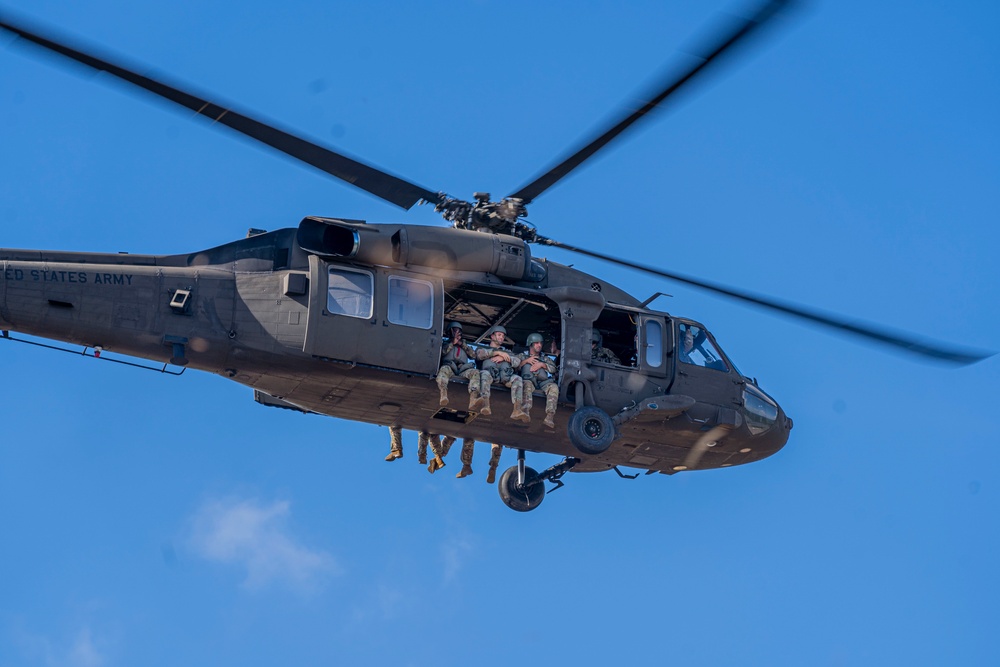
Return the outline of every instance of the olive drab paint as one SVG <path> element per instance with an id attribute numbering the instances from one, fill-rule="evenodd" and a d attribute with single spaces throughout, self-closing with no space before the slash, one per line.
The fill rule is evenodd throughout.
<path id="1" fill-rule="evenodd" d="M 482 271 L 503 264 L 490 254 L 509 253 L 491 235 L 446 228 L 419 228 L 426 266 L 413 261 L 420 253 L 398 248 L 400 229 L 411 239 L 418 236 L 408 225 L 374 225 L 333 219 L 307 218 L 299 228 L 259 234 L 219 247 L 183 255 L 165 256 L 0 250 L 0 328 L 165 363 L 175 359 L 178 344 L 188 367 L 217 374 L 254 389 L 260 402 L 308 412 L 577 458 L 573 471 L 596 471 L 626 466 L 671 474 L 678 470 L 715 468 L 752 462 L 773 454 L 786 443 L 790 422 L 774 403 L 774 414 L 749 418 L 742 396 L 748 382 L 720 352 L 715 369 L 678 361 L 678 325 L 703 327 L 642 306 L 637 299 L 598 278 L 554 262 L 534 259 L 522 243 L 519 278 Z M 522 353 L 529 334 L 539 333 L 558 343 L 558 393 L 553 430 L 537 418 L 529 423 L 513 421 L 501 409 L 488 416 L 466 410 L 468 380 L 454 376 L 447 384 L 449 405 L 442 407 L 436 378 L 446 323 L 461 322 L 464 340 L 485 349 L 489 330 L 502 321 L 515 354 Z M 609 417 L 615 437 L 605 451 L 586 455 L 574 445 L 567 428 L 573 413 L 582 406 L 595 406 Z M 349 231 L 361 228 L 356 256 L 346 257 L 299 239 L 316 233 L 318 224 Z M 726 433 L 693 462 L 689 454 L 707 428 L 722 426 Z M 591 358 L 595 329 L 622 360 L 618 365 Z M 510 390 L 499 382 L 492 387 L 494 406 L 507 402 Z M 451 267 L 452 255 L 428 252 L 428 248 L 460 248 Z M 774 402 L 756 388 L 754 407 Z M 396 257 L 408 257 L 406 265 L 393 260 L 392 236 L 397 234 Z M 523 265 L 534 262 L 536 271 L 525 280 Z"/>

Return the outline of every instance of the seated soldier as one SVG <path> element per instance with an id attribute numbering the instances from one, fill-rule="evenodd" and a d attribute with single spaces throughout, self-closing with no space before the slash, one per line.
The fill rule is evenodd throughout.
<path id="1" fill-rule="evenodd" d="M 501 326 L 494 326 L 490 331 L 490 347 L 478 349 L 476 359 L 483 361 L 480 377 L 480 395 L 484 403 L 481 412 L 485 415 L 491 414 L 489 401 L 491 383 L 498 382 L 510 388 L 513 407 L 511 419 L 527 422 L 531 419 L 522 409 L 523 395 L 523 381 L 519 374 L 515 372 L 515 367 L 519 365 L 520 357 L 514 354 L 509 347 L 505 347 L 506 329 Z"/>
<path id="2" fill-rule="evenodd" d="M 543 339 L 542 334 L 534 333 L 527 337 L 528 350 L 521 359 L 519 371 L 524 383 L 524 399 L 523 410 L 526 414 L 530 413 L 533 400 L 533 392 L 536 387 L 542 390 L 546 396 L 545 418 L 542 424 L 551 429 L 555 428 L 553 417 L 556 411 L 559 392 L 559 386 L 556 380 L 557 367 L 552 359 L 542 353 Z"/>
<path id="3" fill-rule="evenodd" d="M 602 336 L 598 330 L 594 328 L 592 336 L 592 342 L 591 359 L 602 362 L 620 365 L 621 363 L 616 354 L 609 349 L 602 346 Z"/>
<path id="4" fill-rule="evenodd" d="M 440 393 L 439 405 L 443 407 L 448 404 L 448 383 L 452 377 L 459 376 L 469 380 L 469 390 L 470 398 L 469 411 L 474 410 L 476 405 L 481 401 L 480 397 L 479 372 L 476 368 L 475 361 L 476 352 L 462 339 L 462 325 L 458 322 L 450 322 L 447 328 L 447 336 L 442 345 L 442 364 L 436 378 Z"/>

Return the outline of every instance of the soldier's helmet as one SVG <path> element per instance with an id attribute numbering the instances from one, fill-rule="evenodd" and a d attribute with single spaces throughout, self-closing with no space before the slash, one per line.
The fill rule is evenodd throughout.
<path id="1" fill-rule="evenodd" d="M 598 330 L 594 329 L 592 336 L 592 342 L 599 347 L 603 346 L 602 345 L 602 336 Z"/>
<path id="2" fill-rule="evenodd" d="M 504 327 L 500 325 L 496 325 L 489 330 L 488 335 L 491 336 L 495 333 L 502 333 L 506 336 L 507 331 Z"/>
<path id="3" fill-rule="evenodd" d="M 532 333 L 527 337 L 526 346 L 530 346 L 534 343 L 543 343 L 543 338 L 541 334 L 537 333 Z"/>
<path id="4" fill-rule="evenodd" d="M 459 331 L 463 331 L 462 323 L 455 321 L 452 322 L 450 322 L 446 328 L 446 331 L 450 331 L 457 328 Z"/>

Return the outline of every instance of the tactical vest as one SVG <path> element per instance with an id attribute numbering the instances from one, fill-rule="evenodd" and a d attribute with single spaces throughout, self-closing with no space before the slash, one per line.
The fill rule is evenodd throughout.
<path id="1" fill-rule="evenodd" d="M 529 363 L 520 368 L 520 373 L 523 380 L 532 382 L 536 388 L 543 389 L 549 385 L 556 382 L 553 371 L 555 366 L 552 361 L 545 357 L 540 358 L 546 365 L 534 372 L 531 371 Z"/>
<path id="2" fill-rule="evenodd" d="M 447 365 L 454 371 L 456 375 L 475 367 L 475 363 L 470 357 L 471 350 L 466 343 L 463 342 L 456 346 L 450 341 L 446 341 L 443 345 L 442 350 L 442 365 Z"/>
<path id="3" fill-rule="evenodd" d="M 507 383 L 513 376 L 515 371 L 511 364 L 505 361 L 498 362 L 494 362 L 491 358 L 487 358 L 482 365 L 482 370 L 487 371 L 492 375 L 494 382 Z M 517 360 L 517 356 L 510 350 L 502 346 L 497 348 L 485 348 L 488 353 L 501 352 L 507 353 L 512 359 Z"/>

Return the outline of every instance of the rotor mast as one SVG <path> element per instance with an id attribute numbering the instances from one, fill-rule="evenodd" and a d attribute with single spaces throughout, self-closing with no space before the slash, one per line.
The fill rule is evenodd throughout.
<path id="1" fill-rule="evenodd" d="M 435 202 L 435 211 L 438 212 L 456 228 L 478 231 L 485 231 L 517 237 L 529 243 L 537 241 L 537 231 L 533 226 L 520 220 L 527 215 L 527 209 L 522 199 L 515 197 L 506 197 L 498 202 L 491 201 L 490 193 L 477 192 L 473 195 L 475 203 L 449 197 L 443 193 L 439 193 L 439 199 Z"/>

